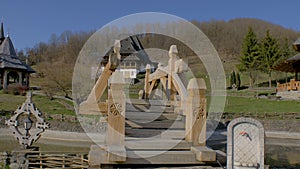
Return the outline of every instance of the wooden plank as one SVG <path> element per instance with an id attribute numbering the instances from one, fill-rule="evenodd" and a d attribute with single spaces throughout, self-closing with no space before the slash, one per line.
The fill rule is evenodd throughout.
<path id="1" fill-rule="evenodd" d="M 154 121 L 150 123 L 139 123 L 137 122 L 135 123 L 139 125 L 143 127 L 141 128 L 152 129 L 183 129 L 183 130 L 185 129 L 185 125 L 184 123 L 179 121 L 164 120 L 162 121 Z M 132 127 L 135 128 L 137 127 Z"/>
<path id="2" fill-rule="evenodd" d="M 196 155 L 196 159 L 200 161 L 207 162 L 215 162 L 216 160 L 216 152 L 213 150 L 205 146 L 193 146 L 191 147 L 191 151 L 193 151 Z"/>
<path id="3" fill-rule="evenodd" d="M 146 138 L 150 137 L 161 138 L 161 134 L 162 132 L 161 130 L 151 129 L 126 129 L 126 133 L 125 133 L 127 137 L 138 138 Z"/>
<path id="4" fill-rule="evenodd" d="M 159 106 L 169 106 L 171 105 L 167 103 L 169 102 L 165 100 L 150 100 L 152 99 L 148 100 L 132 99 L 128 100 L 127 99 L 127 104 L 132 105 L 132 104 L 137 105 L 150 105 L 148 104 Z"/>
<path id="5" fill-rule="evenodd" d="M 157 79 L 152 81 L 150 86 L 149 89 L 148 93 L 151 94 L 151 92 L 152 92 L 154 87 L 157 82 Z"/>
<path id="6" fill-rule="evenodd" d="M 174 139 L 184 139 L 185 135 L 185 131 L 183 130 L 166 130 L 148 129 L 126 129 L 126 136 L 129 137 L 138 138 L 153 137 L 157 138 Z"/>
<path id="7" fill-rule="evenodd" d="M 165 91 L 167 90 L 167 78 L 166 77 L 162 77 L 161 76 L 160 81 Z"/>
<path id="8" fill-rule="evenodd" d="M 136 128 L 142 128 L 142 126 L 134 122 L 127 120 L 125 120 L 126 124 L 127 124 L 131 127 Z"/>
<path id="9" fill-rule="evenodd" d="M 205 164 L 202 162 L 200 162 L 196 160 L 196 158 L 195 154 L 190 151 L 128 151 L 127 154 L 127 160 L 122 164 Z"/>
<path id="10" fill-rule="evenodd" d="M 183 116 L 172 113 L 165 113 L 157 112 L 159 113 L 152 112 L 142 113 L 130 112 L 126 112 L 126 118 L 133 121 L 143 121 L 147 122 L 151 120 L 160 120 L 158 121 L 165 120 L 170 120 L 174 121 L 183 118 L 181 117 Z"/>
<path id="11" fill-rule="evenodd" d="M 162 132 L 161 137 L 161 138 L 165 138 L 165 139 L 169 138 L 176 139 L 181 139 L 185 138 L 185 130 L 167 130 L 169 131 Z"/>
<path id="12" fill-rule="evenodd" d="M 157 69 L 154 73 L 150 74 L 149 78 L 149 82 L 153 81 L 154 80 L 161 79 L 159 78 L 166 77 L 167 76 L 167 72 L 166 74 L 165 70 L 159 69 Z"/>
<path id="13" fill-rule="evenodd" d="M 190 148 L 192 144 L 189 142 L 184 141 L 180 140 L 161 139 L 138 139 L 136 140 L 131 140 L 125 141 L 125 145 L 127 149 L 134 150 L 156 150 L 154 151 L 163 150 L 170 150 L 168 149 L 177 150 L 190 150 Z"/>
<path id="14" fill-rule="evenodd" d="M 170 113 L 174 112 L 174 108 L 172 107 L 161 106 L 159 105 L 160 106 L 154 105 L 127 105 L 129 104 L 125 105 L 129 107 L 126 108 L 126 112 L 130 111 L 133 112 L 165 112 Z"/>
<path id="15" fill-rule="evenodd" d="M 114 70 L 110 70 L 110 66 L 111 65 L 107 64 L 104 69 L 96 83 L 91 91 L 91 92 L 86 101 L 82 102 L 79 107 L 79 114 L 100 114 L 99 106 L 102 106 L 97 104 L 103 94 L 106 88 L 107 88 L 108 82 L 109 77 L 110 77 Z"/>

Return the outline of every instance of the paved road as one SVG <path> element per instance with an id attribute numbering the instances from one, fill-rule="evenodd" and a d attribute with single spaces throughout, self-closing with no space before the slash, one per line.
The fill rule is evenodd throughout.
<path id="1" fill-rule="evenodd" d="M 105 134 L 95 133 L 89 133 L 88 135 L 85 133 L 72 132 L 60 131 L 50 130 L 46 130 L 42 135 L 39 141 L 39 143 L 51 144 L 55 145 L 76 146 L 81 146 L 85 147 L 88 146 L 88 147 L 94 142 L 90 139 L 93 138 L 93 140 L 97 140 L 98 143 L 103 143 L 105 138 Z M 266 144 L 271 145 L 278 145 L 293 146 L 300 147 L 300 133 L 292 133 L 282 132 L 270 131 L 266 131 Z M 221 131 L 216 131 L 209 139 L 210 141 L 227 143 L 226 142 L 227 132 L 224 130 L 219 130 Z M 13 136 L 8 128 L 0 128 L 0 140 L 14 140 Z"/>

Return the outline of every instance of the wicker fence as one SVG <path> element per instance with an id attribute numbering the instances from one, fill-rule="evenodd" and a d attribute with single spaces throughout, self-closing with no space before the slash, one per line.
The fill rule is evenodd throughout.
<path id="1" fill-rule="evenodd" d="M 28 168 L 32 169 L 45 168 L 59 168 L 80 169 L 84 169 L 88 168 L 88 163 L 87 154 L 83 154 L 82 152 L 74 152 L 66 154 L 62 153 L 44 152 L 38 152 L 34 153 L 31 153 L 27 155 L 28 162 L 29 166 Z"/>

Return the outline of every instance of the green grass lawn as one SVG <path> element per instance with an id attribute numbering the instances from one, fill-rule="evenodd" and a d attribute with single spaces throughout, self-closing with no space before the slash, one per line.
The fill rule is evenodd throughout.
<path id="1" fill-rule="evenodd" d="M 234 97 L 228 96 L 226 102 L 225 108 L 225 112 L 245 112 L 245 113 L 249 112 L 256 113 L 256 112 L 261 113 L 266 112 L 270 113 L 279 112 L 299 112 L 300 110 L 300 101 L 284 100 L 278 100 L 260 99 L 254 98 L 238 97 Z"/>
<path id="2" fill-rule="evenodd" d="M 56 99 L 50 100 L 48 97 L 35 95 L 32 98 L 32 100 L 35 105 L 38 109 L 44 113 L 54 114 L 58 114 L 75 115 L 75 112 L 69 109 L 73 106 L 72 102 L 61 99 Z M 26 100 L 26 96 L 18 96 L 7 94 L 3 94 L 1 91 L 0 96 L 0 112 L 1 110 L 8 111 L 15 111 L 18 107 L 22 105 L 22 103 Z"/>
<path id="3" fill-rule="evenodd" d="M 7 94 L 3 94 L 1 90 L 0 93 L 0 111 L 15 111 L 18 107 L 22 105 L 22 104 L 26 99 L 26 97 L 24 96 L 15 96 Z"/>
<path id="4" fill-rule="evenodd" d="M 299 112 L 300 108 L 300 101 L 284 100 L 256 99 L 258 98 L 253 97 L 254 92 L 250 91 L 245 91 L 241 92 L 237 92 L 235 96 L 233 91 L 229 96 L 228 95 L 226 100 L 224 112 L 242 112 L 249 113 L 247 112 L 258 113 L 262 113 L 266 112 L 270 113 L 275 112 Z M 44 96 L 34 95 L 32 99 L 38 109 L 45 113 L 56 114 L 75 115 L 75 112 L 71 110 L 73 104 L 71 101 L 67 101 L 62 99 L 56 99 L 50 100 L 49 98 Z M 26 96 L 18 96 L 0 93 L 0 110 L 9 111 L 14 111 L 26 100 Z M 243 95 L 245 97 L 240 97 L 239 95 Z M 208 96 L 208 104 L 210 99 Z M 130 97 L 133 98 L 133 96 Z"/>

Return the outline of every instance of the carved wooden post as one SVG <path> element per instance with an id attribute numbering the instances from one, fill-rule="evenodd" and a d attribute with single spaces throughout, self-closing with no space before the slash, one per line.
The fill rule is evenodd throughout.
<path id="1" fill-rule="evenodd" d="M 186 140 L 189 141 L 193 142 L 194 145 L 200 145 L 204 146 L 206 141 L 206 97 L 205 93 L 206 91 L 206 87 L 204 79 L 194 78 L 189 81 L 187 89 L 188 91 L 188 97 L 186 107 L 187 112 L 186 113 Z"/>
<path id="2" fill-rule="evenodd" d="M 115 161 L 119 162 L 126 161 L 126 151 L 124 146 L 125 128 L 125 109 L 126 103 L 124 89 L 125 81 L 122 73 L 117 71 L 118 72 L 114 72 L 110 79 L 110 87 L 108 95 L 108 128 L 106 142 L 108 146 L 108 157 L 109 161 Z"/>
<path id="3" fill-rule="evenodd" d="M 175 73 L 175 63 L 177 59 L 176 57 L 178 56 L 178 52 L 177 47 L 176 45 L 171 45 L 170 48 L 169 52 L 169 56 L 170 58 L 168 62 L 169 70 L 168 79 L 168 83 L 167 87 L 168 87 L 167 93 L 168 93 L 169 100 L 173 100 L 175 99 L 176 91 L 176 90 L 172 82 L 173 80 L 173 73 Z"/>
<path id="4" fill-rule="evenodd" d="M 109 58 L 109 64 L 110 70 L 115 70 L 118 66 L 120 62 L 121 58 L 120 51 L 121 47 L 121 43 L 120 40 L 115 40 L 113 51 L 113 53 L 110 53 Z"/>
<path id="5" fill-rule="evenodd" d="M 151 68 L 149 64 L 147 64 L 146 67 L 145 81 L 144 88 L 144 99 L 149 99 L 149 94 L 150 96 L 149 89 L 150 89 L 149 78 L 151 72 Z M 152 83 L 154 83 L 153 81 Z"/>

